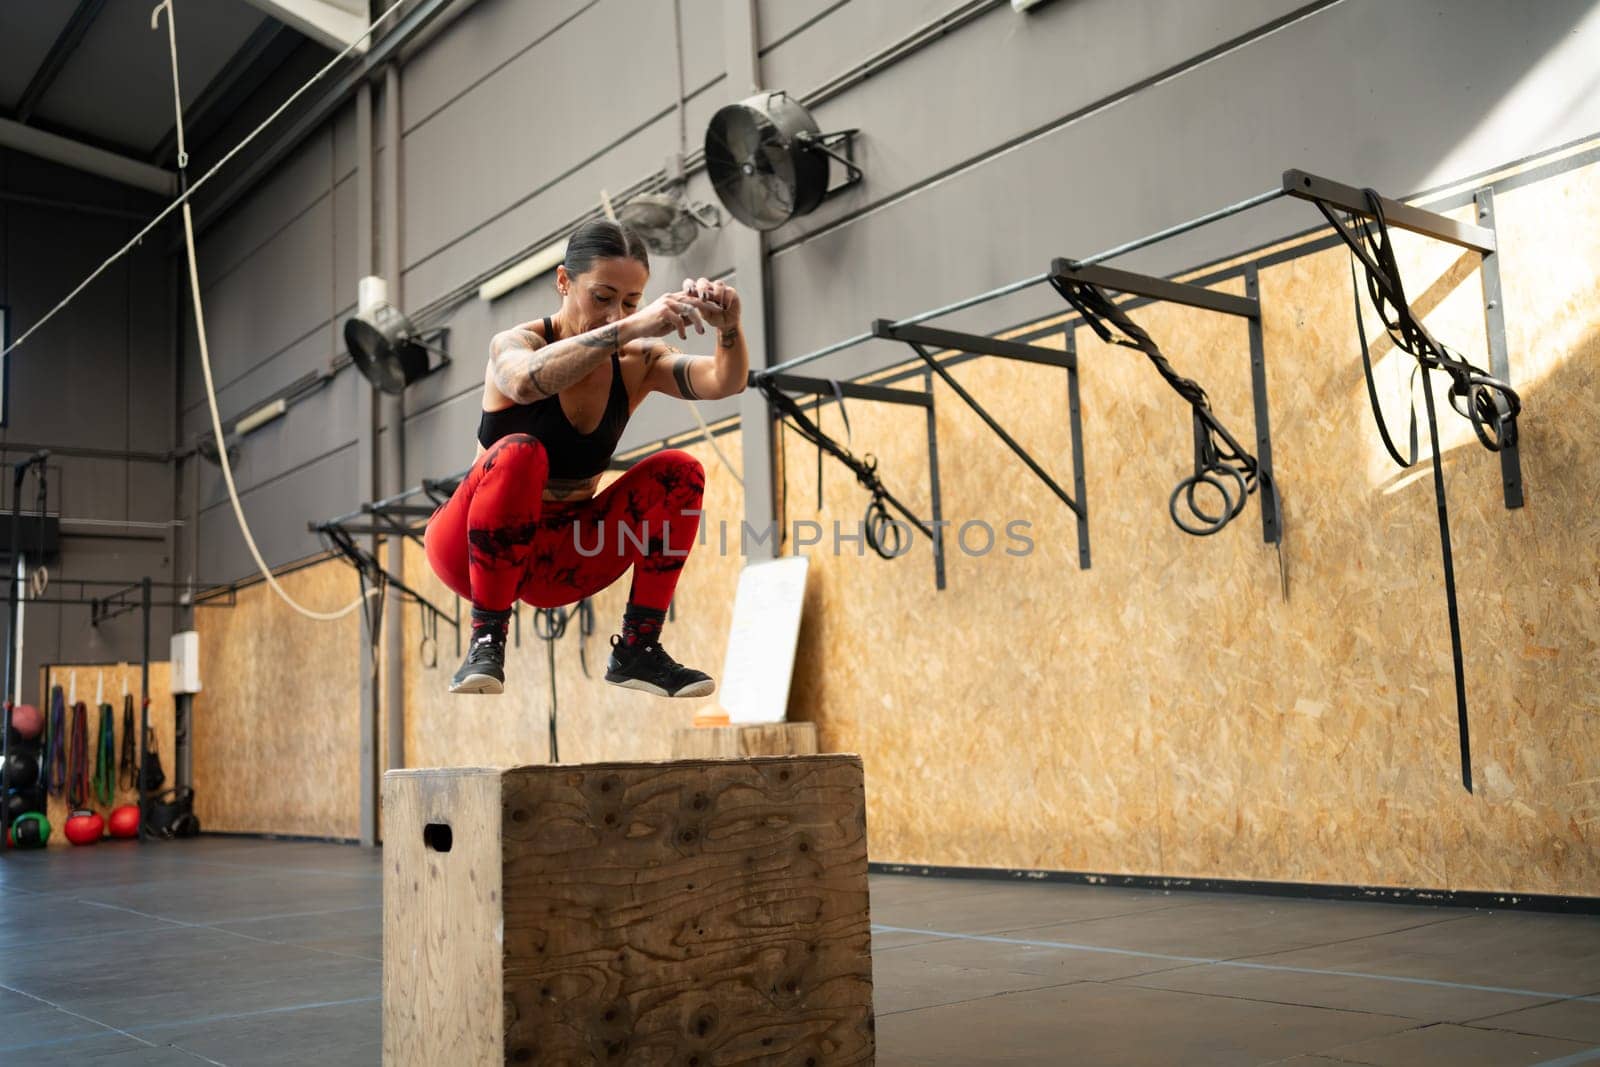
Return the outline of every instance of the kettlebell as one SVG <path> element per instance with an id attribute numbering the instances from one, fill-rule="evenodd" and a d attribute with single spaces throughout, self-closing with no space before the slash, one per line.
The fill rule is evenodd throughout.
<path id="1" fill-rule="evenodd" d="M 7 837 L 14 847 L 26 849 L 46 847 L 52 827 L 42 813 L 28 813 L 21 816 L 13 823 Z"/>

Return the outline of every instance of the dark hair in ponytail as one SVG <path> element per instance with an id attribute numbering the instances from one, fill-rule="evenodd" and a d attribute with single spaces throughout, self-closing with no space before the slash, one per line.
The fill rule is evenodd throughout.
<path id="1" fill-rule="evenodd" d="M 598 260 L 609 258 L 633 258 L 649 269 L 648 249 L 642 237 L 632 227 L 602 218 L 587 221 L 569 236 L 563 263 L 571 276 L 589 272 Z"/>

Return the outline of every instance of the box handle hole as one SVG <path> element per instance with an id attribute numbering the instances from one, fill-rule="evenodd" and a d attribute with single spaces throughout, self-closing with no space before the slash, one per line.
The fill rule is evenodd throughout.
<path id="1" fill-rule="evenodd" d="M 425 825 L 423 835 L 425 845 L 432 850 L 440 852 L 450 852 L 452 845 L 452 830 L 448 824 L 438 823 L 430 823 Z"/>

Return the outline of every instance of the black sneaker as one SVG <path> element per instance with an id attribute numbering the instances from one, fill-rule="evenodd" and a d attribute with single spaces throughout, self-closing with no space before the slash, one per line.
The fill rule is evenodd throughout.
<path id="1" fill-rule="evenodd" d="M 623 644 L 617 635 L 611 637 L 612 651 L 608 661 L 605 681 L 618 686 L 668 697 L 697 697 L 709 695 L 715 690 L 715 682 L 705 673 L 682 665 L 673 660 L 658 643 L 650 642 L 631 647 Z"/>
<path id="2" fill-rule="evenodd" d="M 506 635 L 503 630 L 490 626 L 474 628 L 466 659 L 450 681 L 449 692 L 471 694 L 501 694 L 504 688 L 504 659 Z"/>

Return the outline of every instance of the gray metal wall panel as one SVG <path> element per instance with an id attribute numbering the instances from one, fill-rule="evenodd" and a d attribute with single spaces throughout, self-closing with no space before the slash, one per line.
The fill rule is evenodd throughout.
<path id="1" fill-rule="evenodd" d="M 128 514 L 128 464 L 122 460 L 97 459 L 73 456 L 61 456 L 50 461 L 50 508 L 59 510 L 64 517 L 108 520 L 124 520 Z M 33 505 L 32 479 L 23 493 L 24 507 L 31 509 Z"/>
<path id="2" fill-rule="evenodd" d="M 854 0 L 763 52 L 760 65 L 764 89 L 781 89 L 797 96 L 809 91 L 853 65 L 896 42 L 915 29 L 951 11 L 957 4 L 949 0 Z M 1019 30 L 1023 29 L 1023 18 L 1013 13 L 1008 5 L 985 17 L 1006 19 Z M 1011 56 L 992 55 L 984 76 L 990 76 L 1012 63 Z M 1107 48 L 1109 52 L 1138 52 L 1138 48 L 1122 49 Z M 1065 66 L 1058 49 L 1056 68 Z M 945 41 L 964 37 L 964 29 Z M 1203 0 L 1208 7 L 1223 0 Z M 760 33 L 765 40 L 768 32 L 763 28 Z"/>
<path id="3" fill-rule="evenodd" d="M 840 9 L 834 15 L 847 21 L 854 17 L 857 9 L 870 6 L 875 0 L 808 0 L 757 0 L 757 20 L 759 47 L 764 51 L 772 49 L 773 42 L 792 35 L 806 23 L 822 15 L 831 8 Z"/>
<path id="4" fill-rule="evenodd" d="M 207 292 L 291 225 L 328 192 L 333 165 L 330 135 L 325 129 L 307 139 L 267 178 L 230 211 L 224 219 L 197 239 L 197 254 L 203 287 Z M 221 174 L 213 181 L 225 181 Z"/>
<path id="5" fill-rule="evenodd" d="M 356 105 L 353 99 L 338 109 L 334 119 L 332 137 L 334 160 L 333 166 L 336 179 L 342 182 L 354 173 L 358 165 L 356 139 Z"/>
<path id="6" fill-rule="evenodd" d="M 131 275 L 128 318 L 132 355 L 127 365 L 127 398 L 128 422 L 125 444 L 131 450 L 161 452 L 173 447 L 177 398 L 174 360 L 173 301 L 179 296 L 173 285 L 171 271 L 156 256 L 141 257 Z"/>
<path id="7" fill-rule="evenodd" d="M 203 295 L 213 376 L 219 391 L 246 374 L 269 356 L 299 342 L 332 317 L 333 295 L 332 201 L 325 197 L 275 236 Z M 199 395 L 198 347 L 186 363 L 197 366 L 190 376 L 190 397 Z"/>
<path id="8" fill-rule="evenodd" d="M 151 268 L 153 258 L 147 255 L 115 265 L 79 295 L 69 312 L 57 315 L 10 357 L 10 407 L 5 439 L 121 450 L 126 445 L 126 411 L 122 394 L 128 362 L 135 356 L 129 313 L 134 270 Z M 13 339 L 36 322 L 133 233 L 127 223 L 49 209 L 9 207 L 6 233 L 9 272 L 0 301 L 10 306 Z M 143 338 L 139 338 L 139 358 L 169 359 L 163 351 L 150 352 Z M 116 383 L 116 393 L 103 391 L 106 382 Z"/>
<path id="9" fill-rule="evenodd" d="M 334 289 L 333 304 L 341 321 L 356 306 L 358 285 L 357 252 L 357 185 L 362 179 L 360 175 L 353 175 L 340 181 L 335 190 L 333 201 L 331 235 Z"/>
<path id="10" fill-rule="evenodd" d="M 654 62 L 661 41 L 672 41 L 672 10 L 669 4 L 628 5 L 628 34 L 617 36 L 620 0 L 605 0 L 499 69 L 406 135 L 407 196 L 404 211 L 407 262 L 413 263 L 526 196 L 533 189 L 669 107 L 676 95 L 676 75 L 670 55 Z M 596 55 L 629 72 L 626 78 L 592 78 Z M 653 152 L 655 167 L 672 144 Z M 598 198 L 598 185 L 588 192 L 590 203 Z"/>
<path id="11" fill-rule="evenodd" d="M 256 408 L 261 400 L 310 372 L 327 369 L 339 343 L 334 325 L 330 322 L 307 337 L 218 391 L 218 406 L 224 425 Z M 194 396 L 184 415 L 184 437 L 187 442 L 197 433 L 210 433 L 210 415 L 204 392 Z M 352 367 L 340 371 L 339 378 L 355 378 L 360 377 Z"/>
<path id="12" fill-rule="evenodd" d="M 257 542 L 270 567 L 278 567 L 322 551 L 316 537 L 306 529 L 308 520 L 330 518 L 353 509 L 357 474 L 356 451 L 353 446 L 330 453 L 308 468 L 242 495 L 242 505 Z M 208 580 L 231 580 L 253 574 L 255 570 L 229 504 L 221 501 L 201 511 L 198 535 L 199 575 Z M 341 605 L 311 605 L 330 609 Z"/>
<path id="13" fill-rule="evenodd" d="M 725 45 L 723 10 L 724 0 L 680 0 L 685 74 L 684 81 L 687 93 L 723 74 Z M 690 124 L 689 139 L 692 149 L 704 128 Z"/>
<path id="14" fill-rule="evenodd" d="M 402 90 L 403 121 L 408 129 L 426 120 L 473 84 L 513 61 L 521 53 L 543 41 L 556 28 L 586 8 L 595 6 L 598 0 L 541 0 L 537 4 L 521 0 L 478 0 L 465 17 L 458 18 L 405 66 Z M 524 97 L 495 109 L 498 115 L 540 109 L 540 98 Z"/>
<path id="15" fill-rule="evenodd" d="M 688 412 L 685 401 L 653 393 L 644 400 L 636 410 L 619 445 L 619 451 L 625 451 L 651 443 L 695 427 L 693 415 Z M 736 397 L 713 401 L 696 402 L 701 417 L 708 425 L 738 413 L 740 401 Z"/>
<path id="16" fill-rule="evenodd" d="M 408 418 L 405 427 L 405 467 L 409 484 L 418 485 L 422 479 L 442 477 L 465 468 L 472 463 L 475 455 L 475 434 L 481 408 L 478 396 L 474 394 L 461 396 Z"/>
<path id="17" fill-rule="evenodd" d="M 127 504 L 126 519 L 131 522 L 150 523 L 168 523 L 174 519 L 175 465 L 131 462 L 124 465 L 127 490 Z"/>
<path id="18" fill-rule="evenodd" d="M 779 246 L 836 219 L 1096 103 L 1302 7 L 1306 0 L 1204 0 L 1175 4 L 1160 0 L 1073 0 L 1022 17 L 1004 5 L 912 55 L 858 87 L 819 106 L 812 114 L 822 129 L 861 128 L 857 155 L 868 181 L 772 235 Z M 886 39 L 945 5 L 913 0 L 863 7 L 873 13 L 870 23 L 859 27 L 839 16 L 829 18 L 778 51 L 770 68 L 785 56 L 795 56 L 804 73 L 776 76 L 770 84 L 798 93 L 812 88 L 824 77 L 873 52 Z M 1138 48 L 1078 48 L 1063 62 L 1064 43 L 1138 41 Z M 1085 157 L 1077 169 L 1122 170 L 1122 157 Z M 1148 176 L 1167 195 L 1180 171 Z M 1040 207 L 1044 218 L 1072 213 L 1065 203 Z M 1221 114 L 1248 115 L 1254 107 L 1242 101 Z M 1130 141 L 1149 136 L 1159 126 L 1130 130 Z M 889 18 L 900 7 L 900 22 Z"/>
<path id="19" fill-rule="evenodd" d="M 355 373 L 345 372 L 320 391 L 291 406 L 285 415 L 247 435 L 239 444 L 237 459 L 233 462 L 233 474 L 242 498 L 268 482 L 294 477 L 294 473 L 314 465 L 319 456 L 349 448 L 356 439 L 357 394 L 367 383 Z M 200 493 L 203 508 L 226 500 L 226 486 L 219 466 L 206 463 L 201 469 Z M 359 502 L 354 481 L 348 487 L 348 504 L 341 511 L 353 510 Z"/>

